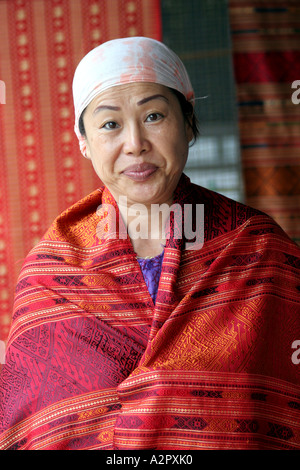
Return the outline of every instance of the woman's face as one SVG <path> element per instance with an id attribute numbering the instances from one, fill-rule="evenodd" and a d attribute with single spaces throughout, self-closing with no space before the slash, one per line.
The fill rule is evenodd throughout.
<path id="1" fill-rule="evenodd" d="M 173 194 L 185 166 L 188 153 L 188 145 L 193 136 L 190 127 L 184 118 L 178 99 L 168 88 L 161 85 L 150 83 L 134 83 L 111 88 L 95 97 L 87 107 L 84 114 L 84 122 L 86 134 L 86 154 L 91 160 L 97 174 L 103 183 L 107 187 L 118 202 L 120 196 L 127 196 L 127 204 L 141 203 L 147 206 L 153 204 L 172 203 Z"/>

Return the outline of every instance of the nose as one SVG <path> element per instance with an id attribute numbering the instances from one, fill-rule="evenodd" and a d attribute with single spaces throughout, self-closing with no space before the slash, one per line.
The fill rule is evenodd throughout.
<path id="1" fill-rule="evenodd" d="M 148 151 L 150 147 L 150 143 L 146 136 L 146 132 L 142 125 L 136 122 L 128 124 L 124 130 L 124 148 L 123 146 L 124 151 L 127 155 L 138 156 L 143 154 Z"/>

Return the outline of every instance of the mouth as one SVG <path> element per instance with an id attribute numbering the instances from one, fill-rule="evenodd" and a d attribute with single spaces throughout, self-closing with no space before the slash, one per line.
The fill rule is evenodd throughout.
<path id="1" fill-rule="evenodd" d="M 157 170 L 159 168 L 155 165 L 150 163 L 139 163 L 141 164 L 136 164 L 128 166 L 123 172 L 123 174 L 129 178 L 135 181 L 144 181 L 151 177 Z"/>

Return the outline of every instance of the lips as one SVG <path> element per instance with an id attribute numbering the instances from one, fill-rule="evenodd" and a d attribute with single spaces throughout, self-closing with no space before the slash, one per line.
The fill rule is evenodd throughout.
<path id="1" fill-rule="evenodd" d="M 122 173 L 131 179 L 137 181 L 144 181 L 150 177 L 156 171 L 158 167 L 156 165 L 149 163 L 142 163 L 138 164 L 134 164 L 127 167 Z"/>

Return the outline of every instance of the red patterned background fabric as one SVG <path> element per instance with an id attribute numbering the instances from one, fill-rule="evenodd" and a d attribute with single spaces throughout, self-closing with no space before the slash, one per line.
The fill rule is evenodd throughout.
<path id="1" fill-rule="evenodd" d="M 5 84 L 6 104 L 0 106 L 0 152 L 1 156 L 0 191 L 0 340 L 6 340 L 11 320 L 13 297 L 16 281 L 25 256 L 43 235 L 55 217 L 65 209 L 99 186 L 99 181 L 90 164 L 80 153 L 77 139 L 73 131 L 74 117 L 71 88 L 74 71 L 77 64 L 84 54 L 100 43 L 114 38 L 140 35 L 161 39 L 160 0 L 28 0 L 0 0 L 0 78 Z"/>
<path id="2" fill-rule="evenodd" d="M 233 50 L 233 56 L 240 114 L 240 129 L 242 164 L 244 171 L 247 203 L 271 215 L 296 243 L 300 241 L 300 103 L 293 102 L 292 95 L 298 91 L 291 85 L 300 79 L 300 7 L 299 0 L 229 0 Z"/>

